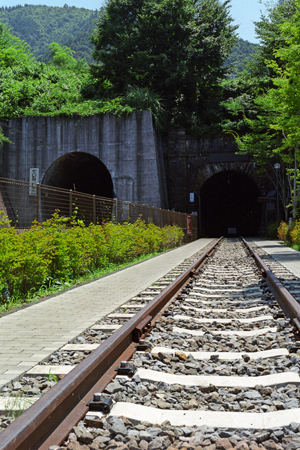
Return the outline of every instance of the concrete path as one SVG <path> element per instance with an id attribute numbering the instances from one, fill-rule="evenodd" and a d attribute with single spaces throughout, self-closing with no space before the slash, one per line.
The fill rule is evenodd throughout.
<path id="1" fill-rule="evenodd" d="M 280 263 L 296 276 L 300 278 L 300 252 L 285 246 L 280 240 L 273 241 L 257 238 L 251 238 L 247 240 L 251 246 L 251 242 L 255 243 L 258 247 L 262 248 L 265 252 L 272 256 L 274 260 L 278 261 Z"/>
<path id="2" fill-rule="evenodd" d="M 146 261 L 100 279 L 72 289 L 41 302 L 0 318 L 0 387 L 21 375 L 57 350 L 112 311 L 145 289 L 176 266 L 214 240 L 212 239 L 201 239 Z"/>

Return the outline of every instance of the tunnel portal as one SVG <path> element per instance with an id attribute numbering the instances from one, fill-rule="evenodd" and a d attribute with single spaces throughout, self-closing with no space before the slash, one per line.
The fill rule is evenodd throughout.
<path id="1" fill-rule="evenodd" d="M 83 152 L 72 152 L 62 156 L 52 163 L 45 174 L 42 184 L 50 186 L 67 189 L 71 189 L 88 194 L 110 198 L 113 198 L 113 184 L 110 173 L 107 168 L 98 158 L 91 154 Z"/>
<path id="2" fill-rule="evenodd" d="M 228 236 L 232 235 L 253 236 L 258 234 L 261 221 L 261 204 L 257 202 L 260 195 L 260 190 L 254 180 L 244 173 L 232 170 L 227 170 L 215 174 L 208 179 L 203 185 L 200 191 L 201 203 L 201 212 L 202 234 L 209 237 Z"/>
<path id="3" fill-rule="evenodd" d="M 41 197 L 43 209 L 43 219 L 49 218 L 57 210 L 64 216 L 83 220 L 87 226 L 92 222 L 101 223 L 105 220 L 111 220 L 112 214 L 113 202 L 98 197 L 103 197 L 111 199 L 114 197 L 113 184 L 110 173 L 107 168 L 96 156 L 83 152 L 73 152 L 64 155 L 54 161 L 45 174 L 42 184 L 45 185 L 45 189 L 42 189 Z M 49 190 L 46 186 L 57 188 L 67 189 L 67 191 L 55 190 Z M 95 195 L 96 199 L 82 195 L 81 193 L 86 194 Z"/>

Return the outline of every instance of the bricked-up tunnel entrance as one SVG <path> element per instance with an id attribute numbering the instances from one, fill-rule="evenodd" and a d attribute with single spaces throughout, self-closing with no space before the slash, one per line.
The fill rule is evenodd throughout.
<path id="1" fill-rule="evenodd" d="M 261 205 L 257 200 L 260 195 L 260 190 L 254 180 L 245 173 L 231 170 L 227 170 L 215 174 L 208 179 L 203 185 L 200 191 L 201 201 L 201 212 L 202 234 L 209 237 L 226 236 L 230 235 L 227 230 L 236 228 L 236 234 L 244 236 L 253 236 L 257 235 L 260 227 L 262 210 Z"/>
<path id="2" fill-rule="evenodd" d="M 107 168 L 96 156 L 83 152 L 72 152 L 62 156 L 52 163 L 46 172 L 42 182 L 45 185 L 67 189 L 72 189 L 77 191 L 98 196 L 113 198 L 113 184 L 110 173 Z"/>

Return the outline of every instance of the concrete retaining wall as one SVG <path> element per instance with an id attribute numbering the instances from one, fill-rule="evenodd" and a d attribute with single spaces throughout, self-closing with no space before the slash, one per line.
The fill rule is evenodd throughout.
<path id="1" fill-rule="evenodd" d="M 161 144 L 153 126 L 151 111 L 137 111 L 127 116 L 118 117 L 110 114 L 100 116 L 67 118 L 55 117 L 31 117 L 13 118 L 8 123 L 8 129 L 2 129 L 13 143 L 4 145 L 0 152 L 0 177 L 29 181 L 30 168 L 39 168 L 39 182 L 42 183 L 44 175 L 53 162 L 67 153 L 80 151 L 89 153 L 99 158 L 109 170 L 113 181 L 114 191 L 118 199 L 164 208 L 168 206 Z"/>

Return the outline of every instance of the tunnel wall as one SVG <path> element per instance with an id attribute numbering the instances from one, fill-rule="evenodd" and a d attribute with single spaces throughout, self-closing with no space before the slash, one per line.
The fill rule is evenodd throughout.
<path id="1" fill-rule="evenodd" d="M 110 171 L 114 186 L 114 191 L 118 199 L 164 208 L 168 207 L 161 144 L 153 126 L 151 111 L 137 111 L 127 116 L 118 117 L 110 114 L 100 116 L 64 118 L 58 117 L 31 117 L 13 118 L 8 123 L 8 127 L 2 127 L 5 133 L 13 143 L 9 144 L 5 143 L 0 152 L 0 176 L 7 178 L 29 181 L 29 174 L 30 168 L 39 168 L 39 182 L 41 183 L 47 170 L 56 159 L 67 153 L 78 151 L 90 153 L 100 159 Z"/>

